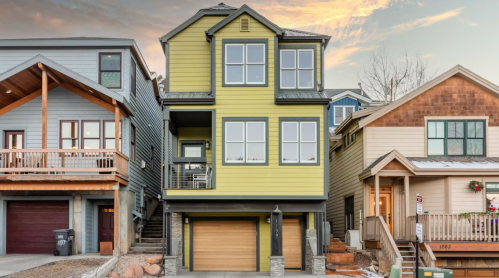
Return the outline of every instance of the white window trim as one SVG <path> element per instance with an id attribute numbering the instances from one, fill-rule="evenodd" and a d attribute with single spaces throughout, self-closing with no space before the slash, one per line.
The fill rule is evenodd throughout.
<path id="1" fill-rule="evenodd" d="M 225 83 L 228 84 L 246 84 L 244 83 L 245 79 L 245 55 L 246 49 L 245 44 L 239 44 L 235 43 L 233 44 L 225 44 L 225 66 L 224 64 L 226 74 L 225 75 Z M 242 65 L 243 69 L 243 73 L 242 78 L 243 76 L 243 81 L 241 82 L 230 82 L 227 80 L 228 74 L 227 75 L 228 69 L 227 65 Z M 242 59 L 242 63 L 229 63 L 228 60 L 228 47 L 230 46 L 242 46 L 243 51 L 242 55 L 243 55 Z"/>
<path id="2" fill-rule="evenodd" d="M 313 164 L 318 163 L 318 153 L 317 148 L 318 140 L 317 131 L 318 125 L 316 121 L 282 121 L 281 124 L 281 130 L 283 131 L 280 140 L 281 148 L 282 152 L 281 157 L 281 163 L 286 164 L 294 164 L 298 163 L 303 164 L 309 164 L 307 163 Z M 287 161 L 283 160 L 284 156 L 284 143 L 294 143 L 297 142 L 298 154 L 298 159 L 295 161 Z M 284 138 L 284 123 L 297 123 L 297 141 L 286 141 Z M 301 144 L 304 143 L 315 143 L 314 149 L 316 152 L 315 160 L 311 161 L 302 159 L 302 151 Z M 307 124 L 310 123 L 314 124 L 314 131 L 315 141 L 306 141 L 302 140 L 302 134 L 301 132 L 302 128 L 302 124 Z"/>
<path id="3" fill-rule="evenodd" d="M 333 111 L 333 118 L 334 124 L 335 126 L 339 125 L 347 118 L 346 115 L 346 108 L 349 107 L 353 108 L 353 112 L 352 113 L 356 112 L 355 110 L 355 106 L 353 105 L 337 105 L 339 106 L 334 106 Z M 336 122 L 336 108 L 342 108 L 343 112 L 343 120 L 339 123 Z"/>
<path id="4" fill-rule="evenodd" d="M 282 77 L 282 71 L 285 70 L 291 71 L 292 69 L 294 72 L 295 77 L 294 80 L 294 86 L 292 87 L 283 87 L 282 82 L 283 78 L 280 78 L 280 88 L 283 89 L 296 89 L 297 85 L 297 59 L 297 51 L 294 49 L 281 49 L 280 52 L 280 77 Z M 294 63 L 294 67 L 292 68 L 283 68 L 282 63 L 283 59 L 282 58 L 282 53 L 284 52 L 294 52 L 294 56 L 295 58 Z"/>
<path id="5" fill-rule="evenodd" d="M 255 163 L 256 164 L 267 163 L 267 134 L 266 135 L 267 130 L 266 121 L 227 121 L 224 128 L 225 144 L 224 149 L 225 147 L 225 155 L 224 159 L 225 163 L 230 164 L 242 164 L 246 163 L 251 164 Z M 264 159 L 259 161 L 247 161 L 247 143 L 264 143 Z M 246 130 L 249 123 L 263 123 L 264 141 L 248 141 L 247 134 Z M 238 123 L 243 125 L 243 141 L 229 141 L 227 137 L 228 125 L 234 123 Z M 239 161 L 240 160 L 227 160 L 228 152 L 227 143 L 243 143 L 243 160 Z"/>
<path id="6" fill-rule="evenodd" d="M 314 87 L 314 51 L 311 49 L 298 49 L 297 53 L 296 54 L 296 60 L 298 64 L 297 68 L 296 79 L 296 84 L 299 89 L 313 89 Z M 308 87 L 301 87 L 299 86 L 299 82 L 300 70 L 311 70 L 312 75 L 311 80 L 312 78 L 312 86 Z M 301 52 L 311 52 L 312 56 L 311 57 L 311 64 L 312 64 L 311 68 L 300 68 L 299 57 L 299 53 Z"/>
<path id="7" fill-rule="evenodd" d="M 281 161 L 283 163 L 299 163 L 300 159 L 300 150 L 299 146 L 300 142 L 300 136 L 299 132 L 300 128 L 300 122 L 296 121 L 284 121 L 282 122 L 281 123 L 282 134 L 281 143 L 282 154 Z M 287 160 L 289 161 L 284 160 L 284 143 L 296 143 L 296 148 L 297 160 L 293 161 Z M 288 124 L 291 123 L 296 124 L 296 141 L 293 141 L 285 140 L 284 135 L 284 124 Z"/>
<path id="8" fill-rule="evenodd" d="M 249 43 L 245 44 L 245 59 L 244 63 L 245 73 L 245 84 L 265 84 L 266 80 L 265 77 L 266 75 L 266 71 L 265 67 L 266 67 L 265 63 L 266 59 L 265 52 L 265 44 L 257 43 Z M 248 53 L 247 48 L 249 45 L 261 45 L 263 50 L 263 54 L 262 52 L 263 58 L 263 62 L 259 63 L 252 63 L 248 62 L 248 56 L 247 58 Z M 263 77 L 263 81 L 261 82 L 248 82 L 248 71 L 247 69 L 248 65 L 262 65 L 263 67 L 263 73 L 262 71 Z"/>
<path id="9" fill-rule="evenodd" d="M 300 138 L 300 163 L 317 163 L 317 139 L 318 141 L 317 134 L 317 122 L 313 121 L 300 121 L 300 128 L 299 132 Z M 316 153 L 315 158 L 313 161 L 305 160 L 302 159 L 302 149 L 301 144 L 303 143 L 314 143 L 314 149 Z M 302 135 L 303 135 L 301 131 L 302 129 L 302 124 L 308 124 L 311 123 L 314 125 L 314 132 L 313 132 L 315 139 L 314 141 L 306 141 L 302 140 Z"/>

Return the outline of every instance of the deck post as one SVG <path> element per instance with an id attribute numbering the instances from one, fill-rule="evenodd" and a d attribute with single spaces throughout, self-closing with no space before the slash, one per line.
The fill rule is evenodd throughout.
<path id="1" fill-rule="evenodd" d="M 379 216 L 380 215 L 379 206 L 379 191 L 380 187 L 379 182 L 379 176 L 377 173 L 375 176 L 375 216 Z"/>
<path id="2" fill-rule="evenodd" d="M 113 187 L 115 187 L 114 192 L 114 243 L 113 256 L 117 256 L 117 258 L 120 254 L 119 245 L 119 234 L 120 230 L 119 227 L 119 213 L 120 209 L 119 204 L 119 184 L 117 184 Z"/>
<path id="3" fill-rule="evenodd" d="M 120 109 L 116 100 L 114 99 L 112 100 L 114 107 L 115 105 L 115 148 L 117 151 L 121 151 L 120 146 Z"/>
<path id="4" fill-rule="evenodd" d="M 42 72 L 42 149 L 47 149 L 47 114 L 48 94 L 48 79 L 47 72 L 43 66 L 41 66 Z"/>
<path id="5" fill-rule="evenodd" d="M 410 206 L 409 193 L 409 176 L 405 175 L 407 176 L 404 176 L 404 191 L 405 209 L 405 222 L 404 220 L 405 225 L 406 235 L 409 228 L 408 226 L 409 220 L 408 220 L 410 209 L 409 204 Z"/>

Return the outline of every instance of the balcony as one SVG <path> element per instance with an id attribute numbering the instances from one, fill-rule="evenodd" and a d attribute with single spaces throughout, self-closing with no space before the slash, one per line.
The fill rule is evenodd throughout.
<path id="1" fill-rule="evenodd" d="M 206 158 L 202 157 L 198 158 L 182 157 L 173 157 L 173 163 L 169 164 L 168 175 L 169 180 L 167 189 L 212 189 L 212 164 L 206 162 Z"/>
<path id="2" fill-rule="evenodd" d="M 0 149 L 0 182 L 75 182 L 98 181 L 117 181 L 123 184 L 127 185 L 129 176 L 128 169 L 128 157 L 116 150 L 110 149 L 103 150 L 59 149 Z"/>

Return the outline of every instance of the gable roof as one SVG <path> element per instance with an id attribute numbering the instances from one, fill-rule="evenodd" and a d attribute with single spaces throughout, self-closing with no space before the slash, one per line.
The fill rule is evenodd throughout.
<path id="1" fill-rule="evenodd" d="M 278 26 L 267 19 L 260 14 L 255 11 L 245 4 L 240 8 L 234 12 L 218 23 L 216 24 L 207 31 L 206 30 L 206 35 L 209 37 L 213 36 L 215 32 L 221 29 L 225 26 L 244 13 L 248 14 L 265 26 L 273 31 L 278 35 L 283 35 L 283 30 Z"/>
<path id="2" fill-rule="evenodd" d="M 232 10 L 234 11 L 238 9 L 238 8 L 227 5 L 222 2 L 217 5 L 205 8 L 200 9 L 199 11 L 209 11 L 228 10 Z"/>
<path id="3" fill-rule="evenodd" d="M 134 114 L 133 109 L 124 96 L 97 83 L 61 65 L 54 61 L 49 59 L 44 56 L 39 54 L 28 60 L 0 74 L 0 82 L 15 76 L 17 74 L 28 69 L 36 64 L 40 63 L 54 71 L 61 74 L 67 80 L 76 84 L 78 88 L 84 88 L 93 94 L 98 92 L 104 96 L 117 101 L 123 104 L 123 107 L 128 114 Z M 64 87 L 64 83 L 60 85 Z"/>
<path id="4" fill-rule="evenodd" d="M 349 96 L 360 101 L 365 104 L 369 104 L 373 101 L 372 100 L 365 92 L 363 92 L 359 89 L 324 89 L 324 91 L 332 101 L 333 102 L 343 98 Z"/>
<path id="5" fill-rule="evenodd" d="M 451 77 L 454 76 L 458 76 L 471 82 L 495 94 L 499 97 L 499 86 L 479 76 L 473 72 L 465 68 L 460 65 L 457 65 L 446 72 L 442 74 L 418 88 L 407 94 L 399 99 L 388 104 L 383 106 L 374 113 L 367 117 L 359 121 L 359 129 L 364 127 L 395 109 L 425 92 Z"/>
<path id="6" fill-rule="evenodd" d="M 409 171 L 413 174 L 415 174 L 416 166 L 409 160 L 399 152 L 396 150 L 394 150 L 380 157 L 369 166 L 365 169 L 363 171 L 358 177 L 362 180 L 376 174 L 381 170 L 389 163 L 394 160 L 396 160 L 402 164 Z"/>

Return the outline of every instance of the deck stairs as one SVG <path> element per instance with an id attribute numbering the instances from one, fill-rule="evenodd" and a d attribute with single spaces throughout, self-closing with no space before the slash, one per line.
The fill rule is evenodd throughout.
<path id="1" fill-rule="evenodd" d="M 162 202 L 160 202 L 150 218 L 147 222 L 142 232 L 141 242 L 136 243 L 132 243 L 129 253 L 145 253 L 152 254 L 150 253 L 158 254 L 162 253 L 164 248 L 163 245 L 163 206 Z"/>
<path id="2" fill-rule="evenodd" d="M 364 271 L 360 269 L 360 267 L 354 264 L 354 258 L 355 254 L 346 251 L 350 251 L 344 242 L 337 238 L 333 238 L 330 242 L 330 246 L 328 251 L 327 258 L 326 275 L 348 275 L 355 276 L 364 274 Z"/>
<path id="3" fill-rule="evenodd" d="M 413 277 L 415 269 L 416 257 L 416 251 L 414 246 L 412 242 L 408 241 L 395 241 L 395 242 L 400 253 L 402 257 L 402 277 Z M 419 264 L 419 266 L 424 266 L 421 260 L 418 260 Z"/>

